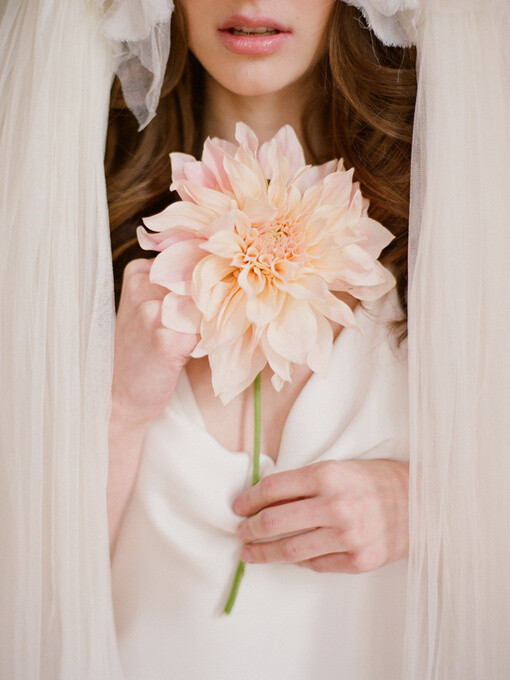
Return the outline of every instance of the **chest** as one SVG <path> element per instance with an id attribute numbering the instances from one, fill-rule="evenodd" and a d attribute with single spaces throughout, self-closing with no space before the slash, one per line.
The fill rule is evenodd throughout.
<path id="1" fill-rule="evenodd" d="M 254 395 L 252 386 L 225 405 L 215 396 L 212 388 L 210 370 L 207 358 L 190 360 L 185 369 L 198 407 L 207 430 L 221 446 L 231 451 L 252 451 L 254 435 Z M 310 369 L 305 366 L 295 366 L 292 382 L 285 384 L 280 392 L 276 392 L 270 381 L 272 371 L 267 367 L 262 371 L 261 380 L 261 450 L 276 461 L 284 428 L 289 414 L 296 399 L 311 375 Z"/>
<path id="2" fill-rule="evenodd" d="M 253 451 L 254 428 L 254 406 L 253 387 L 249 388 L 225 405 L 214 394 L 211 383 L 211 374 L 207 356 L 199 359 L 191 359 L 185 368 L 195 400 L 207 430 L 221 446 L 231 451 Z M 295 401 L 312 374 L 307 365 L 293 365 L 292 370 L 292 381 L 284 385 L 280 392 L 276 392 L 271 383 L 272 370 L 266 365 L 261 376 L 261 450 L 276 462 L 285 425 Z M 354 309 L 360 301 L 344 292 L 336 295 Z M 339 324 L 331 322 L 334 340 L 345 329 Z"/>

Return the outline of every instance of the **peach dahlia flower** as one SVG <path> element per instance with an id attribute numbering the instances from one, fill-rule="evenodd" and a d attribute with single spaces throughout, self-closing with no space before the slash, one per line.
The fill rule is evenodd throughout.
<path id="1" fill-rule="evenodd" d="M 160 251 L 152 264 L 150 280 L 170 290 L 162 305 L 162 324 L 177 331 L 200 334 L 201 338 L 192 356 L 209 356 L 214 391 L 225 404 L 250 385 L 268 362 L 273 372 L 272 383 L 278 391 L 291 377 L 292 364 L 307 364 L 312 371 L 325 375 L 332 347 L 333 333 L 329 319 L 362 333 L 349 306 L 335 296 L 334 291 L 347 291 L 359 300 L 373 300 L 383 295 L 397 283 L 393 275 L 376 260 L 394 237 L 391 232 L 367 215 L 368 201 L 362 197 L 358 183 L 352 182 L 353 170 L 346 171 L 342 161 L 333 160 L 318 166 L 306 165 L 302 148 L 291 126 L 283 126 L 272 140 L 259 146 L 255 133 L 243 123 L 236 124 L 236 145 L 216 138 L 205 140 L 201 161 L 183 153 L 171 153 L 172 185 L 182 200 L 173 203 L 157 215 L 142 219 L 152 233 L 139 226 L 137 234 L 142 248 Z"/>

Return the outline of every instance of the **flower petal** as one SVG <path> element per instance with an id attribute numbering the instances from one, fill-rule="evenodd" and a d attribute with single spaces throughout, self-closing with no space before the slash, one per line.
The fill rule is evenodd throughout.
<path id="1" fill-rule="evenodd" d="M 192 161 L 194 162 L 189 162 L 184 165 L 184 174 L 186 179 L 201 186 L 213 189 L 221 189 L 221 188 L 212 171 L 208 168 L 206 164 L 200 161 Z"/>
<path id="2" fill-rule="evenodd" d="M 200 358 L 206 356 L 208 353 L 207 349 L 204 344 L 202 340 L 199 340 L 199 341 L 192 352 L 190 353 L 190 357 L 195 358 Z"/>
<path id="3" fill-rule="evenodd" d="M 379 257 L 382 250 L 395 238 L 394 234 L 380 223 L 370 218 L 366 217 L 361 219 L 358 223 L 356 229 L 363 234 L 363 238 L 358 241 L 358 245 L 366 251 L 375 259 Z"/>
<path id="4" fill-rule="evenodd" d="M 283 154 L 279 144 L 275 136 L 269 143 L 267 155 L 268 164 L 271 169 L 271 179 L 277 179 L 286 186 L 290 177 L 290 166 L 289 159 Z"/>
<path id="5" fill-rule="evenodd" d="M 292 221 L 296 219 L 300 213 L 301 203 L 301 195 L 297 188 L 294 185 L 290 184 L 286 187 L 287 194 L 287 198 L 282 208 L 282 212 L 286 215 L 288 219 Z"/>
<path id="6" fill-rule="evenodd" d="M 198 296 L 199 307 L 203 314 L 203 318 L 209 325 L 205 328 L 204 333 L 208 339 L 215 333 L 215 325 L 214 320 L 225 301 L 229 296 L 236 282 L 228 279 L 217 282 L 212 288 L 201 291 L 202 294 Z"/>
<path id="7" fill-rule="evenodd" d="M 165 286 L 168 290 L 173 292 L 178 295 L 189 297 L 191 296 L 191 281 L 183 281 L 167 282 Z"/>
<path id="8" fill-rule="evenodd" d="M 287 124 L 281 128 L 276 134 L 274 138 L 278 144 L 282 154 L 288 161 L 290 171 L 293 175 L 301 168 L 306 165 L 303 149 L 293 128 Z"/>
<path id="9" fill-rule="evenodd" d="M 315 210 L 305 224 L 304 229 L 306 233 L 306 241 L 311 247 L 322 240 L 329 230 L 329 226 L 327 216 L 323 216 Z"/>
<path id="10" fill-rule="evenodd" d="M 220 310 L 216 318 L 216 341 L 218 346 L 232 343 L 236 339 L 245 332 L 250 325 L 246 315 L 246 294 L 241 288 L 236 287 L 225 301 Z"/>
<path id="11" fill-rule="evenodd" d="M 239 272 L 238 279 L 238 285 L 246 292 L 249 299 L 257 295 L 262 292 L 266 284 L 266 279 L 263 277 L 258 269 L 246 266 Z"/>
<path id="12" fill-rule="evenodd" d="M 243 251 L 244 243 L 241 237 L 234 231 L 228 231 L 222 230 L 215 233 L 206 241 L 202 241 L 201 248 L 220 257 L 230 260 Z"/>
<path id="13" fill-rule="evenodd" d="M 308 302 L 298 301 L 291 297 L 287 296 L 278 316 L 269 325 L 267 331 L 267 339 L 273 350 L 294 363 L 303 364 L 316 341 L 317 328 L 316 315 Z"/>
<path id="14" fill-rule="evenodd" d="M 380 272 L 381 283 L 370 286 L 356 286 L 348 285 L 345 289 L 352 295 L 358 298 L 358 299 L 368 301 L 378 299 L 395 286 L 397 282 L 393 274 L 377 261 L 374 266 Z"/>
<path id="15" fill-rule="evenodd" d="M 216 214 L 215 216 L 225 213 L 236 207 L 233 198 L 221 192 L 207 187 L 202 187 L 187 180 L 183 180 L 171 185 L 170 190 L 177 190 L 184 201 L 190 201 L 200 206 L 207 206 L 208 210 Z"/>
<path id="16" fill-rule="evenodd" d="M 353 192 L 348 207 L 343 211 L 338 214 L 335 223 L 335 228 L 339 229 L 346 228 L 356 228 L 363 214 L 364 200 L 358 187 L 356 188 L 357 182 L 353 186 Z"/>
<path id="17" fill-rule="evenodd" d="M 245 202 L 248 197 L 258 198 L 264 195 L 267 183 L 262 184 L 261 177 L 257 176 L 247 165 L 235 159 L 228 157 L 224 157 L 224 167 L 230 181 L 234 194 L 241 209 L 243 208 Z"/>
<path id="18" fill-rule="evenodd" d="M 318 299 L 319 300 L 323 299 L 327 296 L 328 288 L 324 279 L 317 275 L 310 274 L 284 282 L 276 279 L 274 285 L 286 293 L 297 299 L 302 300 Z"/>
<path id="19" fill-rule="evenodd" d="M 322 196 L 321 198 L 323 202 L 340 206 L 343 205 L 348 206 L 351 198 L 352 190 L 352 180 L 354 169 L 352 168 L 347 171 L 338 171 L 330 174 L 325 177 L 322 183 Z"/>
<path id="20" fill-rule="evenodd" d="M 274 219 L 278 211 L 266 201 L 268 200 L 260 200 L 252 197 L 248 197 L 245 202 L 242 211 L 246 216 L 252 225 L 258 226 L 266 223 Z"/>
<path id="21" fill-rule="evenodd" d="M 246 316 L 245 305 L 246 307 L 246 293 L 236 285 L 232 286 L 230 291 L 222 300 L 217 314 L 212 317 L 210 321 L 206 321 L 202 323 L 201 330 L 202 337 L 206 346 L 215 351 L 221 347 L 232 344 L 235 341 L 245 332 L 250 325 L 250 323 Z"/>
<path id="22" fill-rule="evenodd" d="M 268 158 L 269 142 L 265 142 L 259 149 L 257 156 L 257 159 L 264 175 L 267 180 L 271 179 L 272 175 L 272 169 L 269 163 Z"/>
<path id="23" fill-rule="evenodd" d="M 364 335 L 363 329 L 357 324 L 353 310 L 344 302 L 331 293 L 329 293 L 325 300 L 314 300 L 310 302 L 314 309 L 330 319 L 348 328 L 351 328 L 359 332 Z"/>
<path id="24" fill-rule="evenodd" d="M 293 262 L 287 259 L 276 259 L 271 266 L 271 269 L 274 275 L 280 280 L 286 282 L 297 276 L 299 272 L 300 267 L 297 262 Z"/>
<path id="25" fill-rule="evenodd" d="M 257 375 L 267 363 L 267 359 L 257 344 L 257 339 L 250 328 L 244 335 L 231 345 L 209 355 L 212 375 L 212 384 L 216 395 L 220 397 L 223 404 L 227 404 L 235 397 L 251 385 Z"/>
<path id="26" fill-rule="evenodd" d="M 350 244 L 343 249 L 344 260 L 344 264 L 338 277 L 349 284 L 357 286 L 366 286 L 377 285 L 381 283 L 385 280 L 385 276 L 380 267 L 377 267 L 377 260 L 375 260 L 363 249 L 356 244 Z"/>
<path id="27" fill-rule="evenodd" d="M 280 311 L 285 300 L 285 294 L 273 285 L 267 283 L 263 290 L 259 294 L 254 297 L 249 297 L 246 304 L 246 314 L 249 321 L 259 327 L 264 327 L 276 318 Z"/>
<path id="28" fill-rule="evenodd" d="M 176 182 L 185 179 L 184 167 L 187 163 L 196 161 L 195 157 L 189 154 L 178 152 L 173 152 L 169 154 L 171 163 L 172 177 L 172 182 Z"/>
<path id="29" fill-rule="evenodd" d="M 142 226 L 138 226 L 136 231 L 137 237 L 141 248 L 145 250 L 163 251 L 164 250 L 175 243 L 186 240 L 196 239 L 196 234 L 194 231 L 186 230 L 171 230 L 170 232 L 148 233 Z"/>
<path id="30" fill-rule="evenodd" d="M 278 374 L 274 373 L 272 377 L 271 378 L 271 382 L 276 392 L 280 392 L 283 387 L 285 382 Z"/>
<path id="31" fill-rule="evenodd" d="M 159 232 L 176 228 L 187 228 L 199 231 L 208 225 L 217 216 L 215 212 L 204 206 L 195 204 L 187 201 L 176 201 L 168 206 L 162 211 L 154 215 L 142 218 L 143 224 L 153 231 Z"/>
<path id="32" fill-rule="evenodd" d="M 202 315 L 190 297 L 180 296 L 170 292 L 163 300 L 162 305 L 162 325 L 173 330 L 184 333 L 199 333 Z"/>
<path id="33" fill-rule="evenodd" d="M 313 268 L 328 284 L 331 289 L 331 282 L 336 280 L 342 276 L 346 261 L 341 248 L 337 247 L 335 243 L 332 239 L 323 239 L 323 241 L 309 248 L 310 263 Z"/>
<path id="34" fill-rule="evenodd" d="M 322 198 L 322 193 L 323 189 L 322 182 L 319 182 L 307 188 L 304 193 L 301 202 L 300 207 L 301 213 L 312 213 L 317 207 L 319 205 Z"/>
<path id="35" fill-rule="evenodd" d="M 209 321 L 218 310 L 219 305 L 232 289 L 232 286 L 237 285 L 235 278 L 231 275 L 234 269 L 227 260 L 218 257 L 214 255 L 206 255 L 196 266 L 193 272 L 192 283 L 191 287 L 192 291 L 192 297 L 197 306 Z M 219 291 L 215 288 L 222 282 L 224 282 L 223 286 Z M 221 298 L 217 300 L 217 297 L 221 290 Z"/>
<path id="36" fill-rule="evenodd" d="M 237 217 L 240 214 L 238 210 L 234 210 L 221 215 L 212 220 L 209 225 L 200 231 L 200 235 L 208 239 L 215 233 L 219 231 L 234 231 Z"/>
<path id="37" fill-rule="evenodd" d="M 236 145 L 223 139 L 217 137 L 213 137 L 209 139 L 213 144 L 224 152 L 227 156 L 234 157 L 237 148 Z"/>
<path id="38" fill-rule="evenodd" d="M 223 162 L 226 155 L 226 150 L 217 142 L 220 140 L 212 140 L 211 138 L 207 138 L 204 143 L 202 155 L 202 161 L 210 170 L 213 174 L 220 188 L 225 191 L 231 191 L 232 189 L 229 179 L 223 167 Z M 233 144 L 232 155 L 235 153 L 235 148 Z"/>
<path id="39" fill-rule="evenodd" d="M 288 196 L 286 186 L 285 184 L 279 176 L 275 176 L 270 181 L 268 188 L 268 196 L 270 205 L 277 209 L 285 205 Z"/>
<path id="40" fill-rule="evenodd" d="M 316 166 L 307 165 L 298 169 L 291 181 L 296 187 L 302 195 L 305 190 L 322 180 L 330 173 L 337 171 L 339 165 L 338 160 L 334 159 L 323 164 Z"/>
<path id="41" fill-rule="evenodd" d="M 198 247 L 204 241 L 201 239 L 192 239 L 185 241 L 181 241 L 169 247 L 157 255 L 150 269 L 150 282 L 158 284 L 167 287 L 174 282 L 184 282 L 192 280 L 193 271 L 198 262 L 205 256 L 204 251 Z"/>
<path id="42" fill-rule="evenodd" d="M 274 351 L 267 339 L 267 333 L 263 332 L 260 339 L 260 344 L 271 368 L 277 376 L 281 379 L 282 383 L 291 381 L 291 365 L 288 359 L 282 357 L 279 353 Z"/>
<path id="43" fill-rule="evenodd" d="M 235 138 L 237 142 L 241 145 L 245 145 L 253 154 L 256 154 L 258 149 L 258 139 L 255 133 L 249 126 L 242 122 L 237 122 L 235 130 Z"/>
<path id="44" fill-rule="evenodd" d="M 256 176 L 261 188 L 261 193 L 263 194 L 267 186 L 267 179 L 256 155 L 250 150 L 244 146 L 239 146 L 235 154 L 235 160 L 244 164 Z"/>

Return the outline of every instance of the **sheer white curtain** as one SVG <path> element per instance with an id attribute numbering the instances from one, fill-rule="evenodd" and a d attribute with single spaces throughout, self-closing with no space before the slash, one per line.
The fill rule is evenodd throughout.
<path id="1" fill-rule="evenodd" d="M 0 677 L 4 680 L 121 680 L 112 614 L 106 513 L 107 433 L 114 327 L 113 285 L 103 161 L 109 93 L 113 71 L 111 49 L 98 32 L 98 10 L 82 0 L 11 0 L 6 9 L 0 29 L 0 217 L 1 243 L 0 286 L 0 521 Z"/>
<path id="2" fill-rule="evenodd" d="M 411 410 L 411 546 L 409 576 L 405 680 L 507 680 L 510 676 L 510 311 L 509 263 L 510 255 L 510 5 L 509 0 L 428 0 L 416 27 L 419 53 L 419 90 L 415 131 L 411 217 L 409 354 Z"/>
<path id="3" fill-rule="evenodd" d="M 409 356 L 411 459 L 410 490 L 410 548 L 404 680 L 507 680 L 510 676 L 510 353 L 510 289 L 509 282 L 510 231 L 510 1 L 499 0 L 347 0 L 362 9 L 372 27 L 387 44 L 415 43 L 418 51 L 418 92 L 413 147 L 409 263 Z"/>

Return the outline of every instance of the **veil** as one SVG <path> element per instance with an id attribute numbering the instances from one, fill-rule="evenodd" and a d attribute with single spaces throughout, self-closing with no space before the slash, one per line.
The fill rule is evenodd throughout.
<path id="1" fill-rule="evenodd" d="M 110 88 L 115 71 L 142 130 L 155 113 L 169 48 L 171 0 L 9 0 L 0 25 L 0 217 L 3 253 L 0 269 L 0 556 L 0 677 L 11 680 L 122 680 L 112 609 L 106 508 L 107 444 L 115 315 L 103 160 Z M 403 680 L 507 680 L 510 676 L 510 380 L 510 288 L 508 278 L 510 251 L 510 5 L 508 0 L 348 0 L 361 9 L 372 29 L 388 44 L 416 44 L 418 52 L 418 93 L 413 144 L 408 288 L 410 421 L 410 547 Z"/>
<path id="2" fill-rule="evenodd" d="M 15 0 L 6 6 L 0 30 L 0 215 L 2 251 L 0 270 L 0 515 L 1 519 L 0 542 L 0 678 L 7 680 L 116 680 L 122 677 L 116 646 L 111 600 L 106 505 L 108 409 L 111 388 L 114 327 L 113 283 L 103 162 L 109 98 L 114 66 L 113 50 L 97 30 L 99 11 L 81 0 Z"/>

